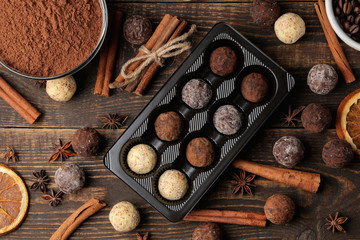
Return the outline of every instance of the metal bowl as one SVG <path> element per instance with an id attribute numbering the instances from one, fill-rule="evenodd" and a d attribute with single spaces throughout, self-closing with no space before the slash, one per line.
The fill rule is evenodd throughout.
<path id="1" fill-rule="evenodd" d="M 74 74 L 86 66 L 96 55 L 99 51 L 100 50 L 105 38 L 108 27 L 108 11 L 107 7 L 106 2 L 105 0 L 99 0 L 99 2 L 102 12 L 102 19 L 103 21 L 101 33 L 100 37 L 96 46 L 89 56 L 80 64 L 76 67 L 66 72 L 57 75 L 45 77 L 28 75 L 20 72 L 10 67 L 5 64 L 0 60 L 0 63 L 4 68 L 17 75 L 23 77 L 36 80 L 50 80 L 59 78 Z"/>

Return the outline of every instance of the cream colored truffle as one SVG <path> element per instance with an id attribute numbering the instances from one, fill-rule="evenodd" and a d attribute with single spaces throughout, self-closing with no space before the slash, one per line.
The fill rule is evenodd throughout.
<path id="1" fill-rule="evenodd" d="M 146 144 L 138 144 L 131 148 L 127 156 L 127 164 L 132 171 L 138 174 L 145 174 L 153 170 L 156 164 L 157 160 L 157 156 L 155 151 L 153 148 Z"/>
<path id="2" fill-rule="evenodd" d="M 188 182 L 186 176 L 181 172 L 177 170 L 167 170 L 160 176 L 158 184 L 158 188 L 161 195 L 165 198 L 169 200 L 179 200 L 184 197 L 188 189 Z"/>
<path id="3" fill-rule="evenodd" d="M 112 225 L 116 231 L 121 232 L 128 232 L 134 230 L 138 225 L 140 221 L 140 216 L 138 211 L 135 206 L 131 203 L 126 201 L 122 201 L 113 206 L 109 214 L 109 219 Z"/>
<path id="4" fill-rule="evenodd" d="M 48 80 L 46 84 L 46 91 L 47 93 L 50 97 L 51 98 L 56 101 L 65 102 L 70 100 L 74 94 L 77 88 L 75 80 L 72 76 L 69 76 L 65 77 L 53 80 Z"/>
<path id="5" fill-rule="evenodd" d="M 305 23 L 302 18 L 298 15 L 294 13 L 286 13 L 284 14 L 278 18 L 274 25 L 274 29 L 277 37 L 281 41 L 286 44 L 292 44 L 299 40 L 305 33 Z"/>

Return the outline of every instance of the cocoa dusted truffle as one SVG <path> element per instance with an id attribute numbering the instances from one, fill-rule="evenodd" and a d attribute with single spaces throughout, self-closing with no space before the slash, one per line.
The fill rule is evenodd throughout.
<path id="1" fill-rule="evenodd" d="M 211 99 L 212 95 L 212 91 L 210 86 L 204 81 L 200 79 L 192 79 L 186 83 L 182 90 L 182 98 L 183 102 L 193 109 L 199 109 L 203 108 L 208 104 Z"/>
<path id="2" fill-rule="evenodd" d="M 150 20 L 149 19 L 139 15 L 134 15 L 126 19 L 123 26 L 123 33 L 125 40 L 132 44 L 136 45 L 140 45 L 145 43 L 151 36 L 152 32 L 152 24 Z"/>
<path id="3" fill-rule="evenodd" d="M 76 131 L 72 139 L 72 146 L 76 153 L 81 156 L 94 156 L 98 154 L 100 152 L 103 145 L 103 139 L 101 135 L 93 128 L 87 127 L 83 128 L 81 128 Z"/>
<path id="4" fill-rule="evenodd" d="M 188 144 L 186 150 L 186 157 L 190 164 L 194 166 L 195 167 L 205 167 L 211 165 L 215 158 L 215 152 L 213 144 L 206 138 L 204 137 L 199 137 L 191 140 Z"/>
<path id="5" fill-rule="evenodd" d="M 183 122 L 181 118 L 176 112 L 173 111 L 162 113 L 156 118 L 154 126 L 156 134 L 161 140 L 166 141 L 173 141 L 179 138 L 182 132 L 183 124 Z"/>
<path id="6" fill-rule="evenodd" d="M 273 154 L 277 162 L 284 166 L 288 167 L 292 167 L 299 163 L 303 158 L 304 156 L 304 147 L 301 141 L 297 138 L 293 136 L 284 136 L 282 137 L 276 141 L 273 147 Z"/>
<path id="7" fill-rule="evenodd" d="M 209 60 L 210 67 L 213 73 L 222 77 L 225 77 L 235 72 L 237 65 L 238 61 L 238 57 L 235 51 L 229 47 L 223 46 L 225 47 L 219 47 L 214 50 L 211 54 L 210 57 L 210 62 Z"/>
<path id="8" fill-rule="evenodd" d="M 303 111 L 301 117 L 302 124 L 305 129 L 306 130 L 313 133 L 318 133 L 323 131 L 329 127 L 331 123 L 332 119 L 332 116 L 330 111 L 328 107 L 322 105 L 317 103 L 312 103 L 307 106 Z"/>
<path id="9" fill-rule="evenodd" d="M 157 160 L 157 155 L 154 149 L 150 146 L 146 144 L 138 144 L 131 148 L 127 156 L 127 164 L 132 171 L 138 174 L 144 174 L 148 173 L 153 170 L 156 164 Z"/>
<path id="10" fill-rule="evenodd" d="M 66 194 L 69 194 L 75 192 L 79 190 L 84 186 L 85 182 L 85 174 L 82 168 L 77 165 L 78 164 L 70 163 L 65 163 L 65 164 L 58 168 L 56 172 L 55 173 L 55 182 L 59 189 Z"/>
<path id="11" fill-rule="evenodd" d="M 188 189 L 188 182 L 187 178 L 184 173 L 181 172 L 177 170 L 171 169 L 170 170 L 166 170 L 160 177 L 158 183 L 158 187 L 160 195 L 166 199 L 172 201 L 179 200 L 184 197 Z"/>
<path id="12" fill-rule="evenodd" d="M 218 224 L 208 222 L 210 223 L 204 223 L 195 228 L 192 235 L 192 240 L 222 240 L 223 238 L 222 230 L 221 229 Z"/>
<path id="13" fill-rule="evenodd" d="M 311 90 L 313 92 L 317 94 L 324 95 L 328 94 L 331 91 L 335 88 L 338 82 L 338 75 L 336 71 L 332 66 L 325 64 L 319 64 L 314 66 L 313 66 L 309 72 L 307 78 L 307 83 Z"/>
<path id="14" fill-rule="evenodd" d="M 250 73 L 244 77 L 241 83 L 241 91 L 242 95 L 246 100 L 251 102 L 254 103 L 258 103 L 264 100 L 268 94 L 269 88 L 269 84 L 268 80 L 263 74 L 259 73 Z"/>
<path id="15" fill-rule="evenodd" d="M 239 131 L 242 126 L 244 117 L 242 112 L 239 112 L 235 106 L 231 105 L 223 105 L 217 109 L 213 117 L 213 122 L 216 129 L 221 133 L 226 135 L 230 135 L 234 134 L 238 131 Z"/>
<path id="16" fill-rule="evenodd" d="M 264 209 L 265 214 L 267 219 L 271 222 L 275 224 L 284 224 L 289 223 L 292 219 L 294 215 L 295 211 L 295 204 L 291 198 L 285 195 L 281 194 L 275 194 L 268 198 L 265 204 Z"/>
<path id="17" fill-rule="evenodd" d="M 277 1 L 273 0 L 254 0 L 252 5 L 250 9 L 250 14 L 254 22 L 255 23 L 259 25 L 269 26 L 275 23 L 275 21 L 279 18 L 280 14 L 280 6 Z"/>
<path id="18" fill-rule="evenodd" d="M 322 153 L 322 158 L 326 165 L 333 168 L 342 168 L 351 162 L 354 158 L 354 153 L 352 148 L 350 144 L 347 142 L 343 140 L 338 139 L 334 139 L 329 141 L 324 145 Z"/>

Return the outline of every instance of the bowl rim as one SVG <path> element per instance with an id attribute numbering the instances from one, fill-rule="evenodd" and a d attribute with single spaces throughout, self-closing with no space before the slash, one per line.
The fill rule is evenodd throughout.
<path id="1" fill-rule="evenodd" d="M 352 39 L 343 29 L 340 24 L 338 19 L 335 15 L 333 8 L 333 1 L 331 0 L 325 0 L 325 3 L 326 13 L 328 17 L 330 23 L 333 29 L 339 38 L 343 40 L 346 44 L 358 51 L 360 51 L 360 43 Z"/>
<path id="2" fill-rule="evenodd" d="M 69 70 L 69 71 L 59 74 L 51 76 L 44 77 L 42 76 L 38 76 L 28 75 L 20 72 L 8 66 L 0 60 L 0 65 L 2 66 L 9 71 L 15 74 L 16 75 L 26 78 L 36 80 L 52 80 L 60 78 L 67 76 L 72 75 L 79 71 L 87 65 L 96 55 L 100 50 L 105 38 L 108 28 L 108 10 L 106 2 L 106 0 L 98 0 L 99 3 L 102 11 L 102 20 L 103 20 L 101 33 L 98 41 L 94 49 L 86 59 L 77 66 L 74 68 Z"/>

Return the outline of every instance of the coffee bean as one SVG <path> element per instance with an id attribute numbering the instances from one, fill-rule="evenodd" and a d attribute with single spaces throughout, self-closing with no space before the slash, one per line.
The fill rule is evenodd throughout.
<path id="1" fill-rule="evenodd" d="M 346 19 L 348 19 L 346 20 L 352 23 L 354 23 L 354 19 L 355 19 L 353 15 L 348 15 Z"/>
<path id="2" fill-rule="evenodd" d="M 338 3 L 339 6 L 342 10 L 343 6 L 343 0 L 339 0 Z"/>
<path id="3" fill-rule="evenodd" d="M 352 24 L 346 20 L 344 19 L 342 22 L 342 24 L 345 30 L 348 31 L 349 31 Z"/>
<path id="4" fill-rule="evenodd" d="M 340 8 L 341 7 L 337 6 L 335 8 L 335 15 L 337 16 L 341 16 L 341 12 L 342 13 Z"/>
<path id="5" fill-rule="evenodd" d="M 360 42 L 360 38 L 359 37 L 355 35 L 351 35 L 351 38 L 355 41 Z"/>
<path id="6" fill-rule="evenodd" d="M 343 10 L 344 14 L 348 15 L 349 14 L 350 14 L 352 10 L 352 6 L 350 2 L 348 1 L 346 1 L 343 6 Z"/>
<path id="7" fill-rule="evenodd" d="M 354 11 L 356 14 L 360 14 L 360 7 L 359 6 L 355 6 L 357 7 L 354 7 Z"/>
<path id="8" fill-rule="evenodd" d="M 351 34 L 355 34 L 359 32 L 360 28 L 359 25 L 354 24 L 350 27 L 349 31 Z"/>
<path id="9" fill-rule="evenodd" d="M 354 23 L 359 25 L 360 21 L 360 15 L 357 15 L 354 20 Z"/>

